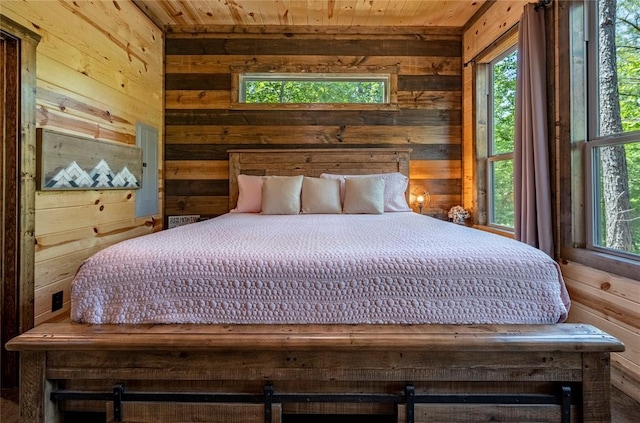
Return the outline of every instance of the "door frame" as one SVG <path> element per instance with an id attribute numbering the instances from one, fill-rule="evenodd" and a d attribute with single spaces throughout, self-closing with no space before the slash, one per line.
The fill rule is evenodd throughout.
<path id="1" fill-rule="evenodd" d="M 34 326 L 35 208 L 36 138 L 36 49 L 41 37 L 37 34 L 0 13 L 0 30 L 5 38 L 9 38 L 16 42 L 19 65 L 18 73 L 17 102 L 16 124 L 11 126 L 16 128 L 15 133 L 1 135 L 6 142 L 14 142 L 18 144 L 14 150 L 17 157 L 6 157 L 5 160 L 17 160 L 17 194 L 15 223 L 1 224 L 3 230 L 11 231 L 15 239 L 16 248 L 11 259 L 15 269 L 15 276 L 8 280 L 0 277 L 0 301 L 4 302 L 5 293 L 15 298 L 13 306 L 2 310 L 0 317 L 3 326 L 10 324 L 9 330 L 3 331 L 1 342 L 0 368 L 3 376 L 0 382 L 1 389 L 18 387 L 18 356 L 13 356 L 4 349 L 4 344 L 10 339 L 3 339 L 23 333 Z"/>

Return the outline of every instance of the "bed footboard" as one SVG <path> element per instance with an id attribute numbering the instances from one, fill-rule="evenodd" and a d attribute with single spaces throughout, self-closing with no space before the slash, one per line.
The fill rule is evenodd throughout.
<path id="1" fill-rule="evenodd" d="M 394 422 L 468 421 L 609 422 L 609 354 L 625 349 L 618 340 L 590 326 L 579 324 L 537 325 L 491 325 L 469 326 L 431 325 L 396 326 L 390 325 L 138 325 L 87 325 L 60 323 L 42 325 L 8 342 L 7 349 L 21 351 L 20 422 L 59 422 L 66 415 L 90 415 L 103 421 L 158 422 L 194 421 L 209 422 L 254 422 L 309 421 L 310 415 L 367 416 L 367 421 Z"/>

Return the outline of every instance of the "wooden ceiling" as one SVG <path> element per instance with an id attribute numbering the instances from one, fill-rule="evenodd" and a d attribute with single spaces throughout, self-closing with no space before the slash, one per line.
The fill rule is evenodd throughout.
<path id="1" fill-rule="evenodd" d="M 342 28 L 347 27 L 463 27 L 472 16 L 486 3 L 495 0 L 133 0 L 136 5 L 155 23 L 162 29 L 169 31 L 174 27 L 253 26 L 301 26 Z"/>

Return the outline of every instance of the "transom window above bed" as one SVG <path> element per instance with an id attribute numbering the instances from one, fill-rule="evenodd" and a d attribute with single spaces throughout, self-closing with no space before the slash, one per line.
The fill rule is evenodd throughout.
<path id="1" fill-rule="evenodd" d="M 234 97 L 231 107 L 243 109 L 266 108 L 291 109 L 386 110 L 397 108 L 397 73 L 386 70 L 378 72 L 321 72 L 316 69 L 305 70 L 294 72 L 257 72 L 241 71 L 234 74 Z"/>
<path id="2" fill-rule="evenodd" d="M 389 93 L 389 75 L 383 75 L 323 74 L 257 74 L 245 74 L 240 76 L 240 102 L 251 103 L 318 103 L 322 104 L 339 103 L 352 104 L 350 103 L 379 104 L 388 103 Z"/>

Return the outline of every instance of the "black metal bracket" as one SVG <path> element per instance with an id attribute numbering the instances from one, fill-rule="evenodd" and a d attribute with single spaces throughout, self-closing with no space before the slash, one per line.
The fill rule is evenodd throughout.
<path id="1" fill-rule="evenodd" d="M 406 423 L 415 423 L 415 404 L 512 404 L 516 405 L 527 404 L 552 404 L 561 406 L 561 423 L 570 423 L 571 419 L 572 390 L 570 386 L 562 385 L 557 395 L 541 394 L 416 394 L 414 385 L 409 383 L 405 385 L 404 394 L 277 394 L 272 384 L 268 383 L 264 385 L 262 394 L 181 393 L 133 392 L 127 392 L 123 383 L 114 385 L 112 393 L 70 391 L 62 390 L 51 392 L 50 397 L 51 401 L 72 400 L 99 400 L 113 402 L 114 422 L 121 422 L 123 417 L 123 402 L 180 402 L 203 403 L 251 403 L 264 405 L 264 423 L 273 422 L 273 403 L 377 403 L 406 404 Z"/>
<path id="2" fill-rule="evenodd" d="M 570 423 L 571 419 L 571 406 L 572 394 L 570 386 L 562 386 L 561 389 L 561 423 Z"/>
<path id="3" fill-rule="evenodd" d="M 415 390 L 413 385 L 406 385 L 405 389 L 406 415 L 406 423 L 413 423 L 415 419 Z"/>
<path id="4" fill-rule="evenodd" d="M 272 423 L 272 418 L 273 414 L 272 410 L 274 389 L 272 384 L 266 384 L 264 387 L 264 423 Z"/>
<path id="5" fill-rule="evenodd" d="M 113 391 L 113 402 L 114 422 L 122 422 L 122 411 L 123 413 L 122 406 L 123 396 L 125 388 L 124 384 L 121 383 L 114 386 Z"/>

